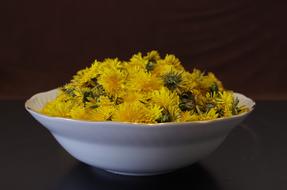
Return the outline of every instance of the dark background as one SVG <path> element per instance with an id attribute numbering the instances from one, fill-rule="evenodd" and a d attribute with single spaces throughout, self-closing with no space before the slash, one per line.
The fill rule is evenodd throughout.
<path id="1" fill-rule="evenodd" d="M 0 99 L 25 99 L 37 92 L 52 89 L 67 82 L 77 70 L 87 66 L 95 59 L 101 60 L 106 57 L 118 57 L 122 59 L 128 59 L 130 55 L 141 51 L 145 52 L 154 49 L 159 50 L 162 55 L 166 53 L 173 53 L 177 55 L 186 67 L 190 69 L 194 67 L 215 73 L 223 82 L 226 88 L 241 92 L 256 99 L 287 99 L 286 77 L 287 67 L 286 63 L 287 33 L 286 21 L 287 17 L 287 1 L 237 0 L 219 0 L 215 1 L 207 0 L 196 1 L 190 0 L 167 1 L 161 0 L 127 1 L 107 0 L 103 1 L 47 0 L 11 0 L 9 1 L 1 1 L 0 12 Z"/>

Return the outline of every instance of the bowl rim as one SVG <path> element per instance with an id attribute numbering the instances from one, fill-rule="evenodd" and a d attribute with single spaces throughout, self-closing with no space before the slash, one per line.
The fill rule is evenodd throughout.
<path id="1" fill-rule="evenodd" d="M 30 97 L 30 98 L 26 100 L 24 104 L 25 108 L 29 113 L 34 114 L 40 117 L 51 120 L 51 119 L 61 121 L 72 122 L 81 124 L 100 124 L 98 125 L 104 124 L 107 126 L 112 126 L 110 125 L 106 125 L 106 124 L 121 125 L 138 126 L 143 127 L 148 126 L 148 128 L 155 128 L 150 126 L 162 127 L 183 125 L 198 124 L 216 123 L 219 122 L 231 120 L 249 115 L 255 109 L 256 103 L 254 100 L 238 92 L 234 92 L 235 95 L 245 97 L 243 98 L 247 99 L 253 103 L 250 107 L 248 105 L 249 111 L 241 113 L 237 115 L 233 115 L 229 117 L 215 118 L 217 119 L 199 121 L 179 122 L 175 122 L 155 123 L 139 123 L 133 122 L 113 121 L 93 121 L 77 119 L 60 117 L 56 116 L 51 116 L 44 114 L 29 107 L 28 103 L 33 99 L 42 94 L 43 94 L 56 90 L 58 90 L 58 88 L 51 90 L 37 93 Z"/>

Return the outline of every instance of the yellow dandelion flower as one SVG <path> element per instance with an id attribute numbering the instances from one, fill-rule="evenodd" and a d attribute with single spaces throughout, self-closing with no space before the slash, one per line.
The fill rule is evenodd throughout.
<path id="1" fill-rule="evenodd" d="M 179 102 L 179 98 L 177 94 L 176 93 L 169 90 L 165 87 L 163 87 L 159 90 L 158 90 L 151 92 L 149 96 L 150 98 L 150 102 L 152 102 L 152 103 L 167 109 L 170 105 L 171 106 L 177 105 L 178 107 Z"/>
<path id="2" fill-rule="evenodd" d="M 174 69 L 180 70 L 184 70 L 184 69 L 179 60 L 179 59 L 174 56 L 175 55 L 169 54 L 171 55 L 167 54 L 163 60 L 162 60 L 165 64 L 172 65 L 176 68 Z"/>
<path id="3" fill-rule="evenodd" d="M 192 91 L 192 90 L 197 88 L 198 86 L 198 82 L 196 81 L 191 73 L 185 71 L 181 73 L 182 83 L 181 81 L 180 87 L 185 91 Z"/>
<path id="4" fill-rule="evenodd" d="M 232 112 L 234 100 L 234 96 L 232 91 L 222 91 L 224 92 L 219 92 L 219 96 L 216 99 L 216 100 L 218 103 L 218 105 L 219 109 L 223 111 L 223 115 L 226 117 L 232 116 L 233 115 Z"/>
<path id="5" fill-rule="evenodd" d="M 98 83 L 101 85 L 102 85 L 106 92 L 110 94 L 111 95 L 116 95 L 122 90 L 123 86 L 126 76 L 126 74 L 120 70 L 115 69 L 111 68 L 106 68 L 102 70 L 101 74 L 98 79 Z"/>
<path id="6" fill-rule="evenodd" d="M 148 92 L 153 90 L 157 90 L 161 88 L 163 84 L 161 79 L 148 73 L 143 71 L 139 71 L 127 82 L 127 86 L 130 90 L 135 91 L 139 91 Z"/>
<path id="7" fill-rule="evenodd" d="M 106 96 L 100 96 L 99 99 L 100 105 L 103 106 L 113 106 L 114 104 L 115 103 L 111 102 L 110 98 Z"/>
<path id="8" fill-rule="evenodd" d="M 191 76 L 190 76 L 193 81 L 197 81 L 197 82 L 201 81 L 204 75 L 204 73 L 197 69 L 193 69 L 192 74 L 191 72 Z"/>
<path id="9" fill-rule="evenodd" d="M 85 87 L 80 87 L 82 88 L 76 87 L 70 92 L 69 89 L 64 89 L 64 92 L 70 95 L 71 97 L 70 96 L 71 101 L 75 102 L 73 103 L 81 104 L 87 102 L 92 93 L 90 89 L 91 88 Z"/>
<path id="10" fill-rule="evenodd" d="M 145 72 L 144 69 L 136 65 L 130 66 L 132 65 L 126 65 L 125 70 L 126 68 L 127 74 L 128 72 L 126 80 L 128 81 L 129 80 L 133 80 L 131 79 L 136 78 L 138 77 L 138 73 L 143 72 Z"/>
<path id="11" fill-rule="evenodd" d="M 131 78 L 136 72 L 143 71 L 145 70 L 144 65 L 140 63 L 140 64 L 133 62 L 128 62 L 127 64 L 126 62 L 124 68 L 127 72 L 129 77 Z"/>
<path id="12" fill-rule="evenodd" d="M 94 85 L 94 81 L 92 80 L 96 79 L 99 74 L 99 65 L 101 65 L 101 63 L 96 60 L 91 64 L 92 65 L 88 68 L 83 69 L 79 71 L 78 71 L 76 75 L 73 76 L 73 79 L 72 79 L 70 84 L 74 84 L 72 85 L 80 87 L 84 86 L 88 86 L 90 84 Z"/>
<path id="13" fill-rule="evenodd" d="M 122 98 L 123 98 L 124 102 L 128 102 L 127 103 L 138 101 L 145 102 L 145 95 L 143 93 L 137 92 L 130 92 L 130 91 L 124 94 Z"/>
<path id="14" fill-rule="evenodd" d="M 223 86 L 221 82 L 217 79 L 213 73 L 209 72 L 208 75 L 203 76 L 201 81 L 200 82 L 201 87 L 205 89 L 208 89 L 212 87 L 212 85 L 214 85 L 215 84 L 219 91 L 222 91 L 223 90 Z"/>
<path id="15" fill-rule="evenodd" d="M 99 69 L 99 68 L 102 63 L 96 60 L 94 60 L 94 61 L 89 68 L 91 71 L 97 73 Z"/>
<path id="16" fill-rule="evenodd" d="M 144 56 L 144 59 L 147 60 L 156 61 L 161 59 L 161 58 L 158 52 L 154 50 L 153 50 L 149 52 L 148 52 L 146 56 Z"/>
<path id="17" fill-rule="evenodd" d="M 98 107 L 95 111 L 94 109 L 93 114 L 91 114 L 91 120 L 100 121 L 111 120 L 112 114 L 114 113 L 115 109 L 115 107 L 111 106 L 102 106 Z"/>
<path id="18" fill-rule="evenodd" d="M 97 73 L 96 73 L 92 71 L 88 68 L 87 68 L 83 70 L 82 70 L 75 75 L 72 81 L 73 84 L 80 87 L 82 86 L 86 86 L 92 79 L 97 77 Z"/>
<path id="19" fill-rule="evenodd" d="M 181 112 L 178 106 L 179 105 L 169 105 L 167 108 L 168 113 L 170 116 L 170 121 L 172 122 L 176 121 L 179 117 L 180 116 L 180 112 Z"/>
<path id="20" fill-rule="evenodd" d="M 86 73 L 89 71 L 89 68 L 84 68 L 86 69 L 82 69 L 78 71 L 77 72 L 73 77 L 73 80 L 72 78 L 71 83 L 78 84 L 76 83 L 80 83 L 79 82 L 85 74 Z"/>
<path id="21" fill-rule="evenodd" d="M 198 120 L 212 120 L 218 118 L 218 114 L 216 110 L 217 109 L 211 108 L 208 112 L 198 115 Z"/>
<path id="22" fill-rule="evenodd" d="M 81 106 L 74 106 L 70 111 L 70 117 L 74 119 L 86 120 L 90 120 L 90 113 L 88 112 L 87 111 L 85 107 Z"/>
<path id="23" fill-rule="evenodd" d="M 56 99 L 52 101 L 47 103 L 41 111 L 41 113 L 51 116 L 66 117 L 70 117 L 70 110 L 74 107 L 75 103 L 72 101 L 70 99 L 67 95 L 61 92 L 57 97 Z"/>
<path id="24" fill-rule="evenodd" d="M 143 70 L 145 69 L 146 65 L 148 62 L 148 60 L 146 60 L 143 58 L 141 53 L 140 53 L 133 55 L 131 58 L 129 63 L 127 64 L 126 65 L 127 68 L 132 67 L 138 67 Z"/>
<path id="25" fill-rule="evenodd" d="M 115 104 L 116 103 L 112 102 L 110 98 L 106 96 L 100 96 L 98 97 L 92 97 L 88 98 L 88 101 L 86 103 L 86 107 L 93 108 L 101 107 L 102 105 L 102 107 L 105 106 L 114 106 Z"/>
<path id="26" fill-rule="evenodd" d="M 151 122 L 153 123 L 157 122 L 158 118 L 160 118 L 162 113 L 162 109 L 163 110 L 160 106 L 155 105 L 151 105 L 146 108 L 148 108 L 147 113 L 148 111 L 148 117 L 149 117 Z"/>
<path id="27" fill-rule="evenodd" d="M 161 109 L 160 108 L 155 106 L 151 109 L 148 108 L 143 104 L 139 102 L 134 102 L 130 103 L 124 103 L 119 105 L 117 110 L 114 113 L 112 117 L 112 120 L 115 121 L 122 121 L 138 123 L 155 123 L 157 118 L 161 113 Z"/>
<path id="28" fill-rule="evenodd" d="M 159 77 L 160 77 L 172 71 L 176 71 L 176 69 L 173 65 L 169 65 L 161 62 L 157 62 L 159 63 L 155 64 L 153 69 L 151 73 L 153 73 L 151 74 Z"/>
<path id="29" fill-rule="evenodd" d="M 183 111 L 185 112 L 181 112 L 178 117 L 176 121 L 179 122 L 186 122 L 199 120 L 198 117 L 199 116 L 195 113 L 193 113 L 189 111 Z"/>
<path id="30" fill-rule="evenodd" d="M 73 119 L 87 120 L 98 121 L 102 121 L 109 120 L 115 109 L 114 107 L 110 106 L 103 106 L 96 109 L 87 108 L 80 106 L 76 106 L 72 108 L 70 114 Z"/>
<path id="31" fill-rule="evenodd" d="M 69 96 L 74 96 L 74 90 L 78 87 L 76 85 L 72 83 L 67 83 L 69 84 L 66 84 L 62 87 L 61 92 L 64 93 Z"/>
<path id="32" fill-rule="evenodd" d="M 106 58 L 104 61 L 99 64 L 98 65 L 96 68 L 98 71 L 100 75 L 102 70 L 103 71 L 107 69 L 108 67 L 108 69 L 117 70 L 122 68 L 123 67 L 123 63 L 117 58 L 111 59 L 113 58 Z"/>
<path id="33" fill-rule="evenodd" d="M 146 60 L 148 60 L 147 65 L 146 63 L 145 69 L 149 72 L 153 71 L 154 68 L 157 63 L 157 61 L 161 59 L 159 54 L 158 52 L 153 50 L 153 51 L 147 53 L 147 55 L 143 58 Z"/>

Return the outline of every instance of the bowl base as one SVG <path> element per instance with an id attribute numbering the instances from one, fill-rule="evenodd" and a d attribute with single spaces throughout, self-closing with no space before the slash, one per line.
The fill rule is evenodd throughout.
<path id="1" fill-rule="evenodd" d="M 164 171 L 158 172 L 151 172 L 135 173 L 125 172 L 110 170 L 105 170 L 105 171 L 116 174 L 120 175 L 135 176 L 150 176 L 163 174 L 172 172 L 173 170 Z"/>

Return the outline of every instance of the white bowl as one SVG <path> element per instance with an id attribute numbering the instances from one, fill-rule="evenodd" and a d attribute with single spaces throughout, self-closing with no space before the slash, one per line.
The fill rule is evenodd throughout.
<path id="1" fill-rule="evenodd" d="M 223 141 L 230 131 L 246 117 L 253 109 L 255 102 L 241 94 L 235 92 L 235 96 L 239 98 L 241 104 L 247 106 L 250 110 L 249 112 L 227 118 L 222 118 L 209 121 L 202 121 L 178 123 L 172 122 L 168 123 L 150 124 L 139 124 L 124 122 L 114 122 L 110 121 L 102 122 L 86 121 L 56 117 L 52 117 L 38 113 L 44 105 L 55 98 L 58 90 L 56 89 L 46 92 L 37 94 L 26 101 L 25 106 L 28 112 L 38 121 L 47 128 L 64 149 L 77 159 L 89 165 L 106 170 L 111 172 L 128 175 L 153 175 L 167 172 L 190 165 L 195 162 L 205 157 L 215 150 Z"/>

